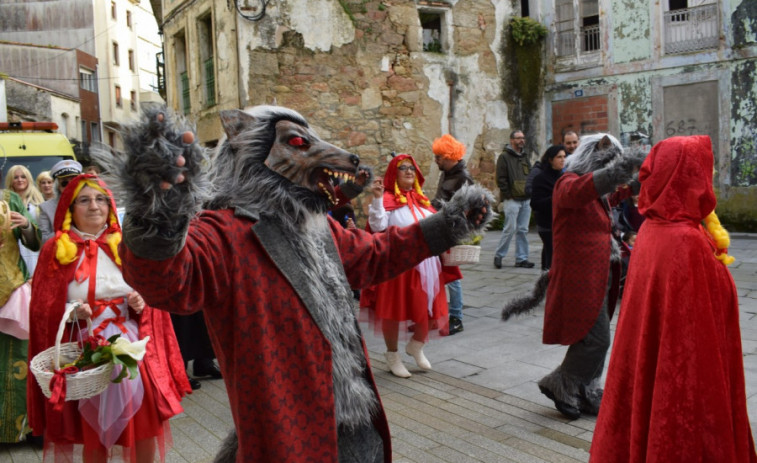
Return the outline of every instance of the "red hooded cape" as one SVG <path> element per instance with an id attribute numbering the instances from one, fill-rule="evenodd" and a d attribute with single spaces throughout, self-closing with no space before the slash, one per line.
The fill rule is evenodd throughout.
<path id="1" fill-rule="evenodd" d="M 104 183 L 92 174 L 83 174 L 73 179 L 61 194 L 54 222 L 56 237 L 47 241 L 41 251 L 34 277 L 30 307 L 30 319 L 29 360 L 39 353 L 55 344 L 58 327 L 65 308 L 69 283 L 73 278 L 79 258 L 64 266 L 55 258 L 57 238 L 60 234 L 66 211 L 71 203 L 77 186 L 83 180 L 96 181 L 111 197 L 111 212 L 116 210 L 112 194 Z M 158 414 L 163 421 L 183 411 L 179 401 L 185 394 L 191 392 L 183 362 L 168 313 L 146 306 L 140 315 L 131 312 L 131 317 L 139 321 L 139 338 L 150 337 L 142 367 L 153 387 Z M 70 419 L 78 414 L 78 401 L 66 401 L 62 412 L 55 412 L 36 382 L 34 377 L 30 372 L 27 382 L 27 402 L 29 423 L 35 435 L 41 435 L 46 429 L 55 433 L 57 438 L 72 441 L 81 441 L 81 427 Z M 113 253 L 108 245 L 98 240 L 99 249 L 105 252 L 115 261 Z M 121 231 L 117 222 L 111 225 L 102 236 Z M 63 339 L 68 341 L 70 333 L 70 327 L 66 327 Z M 70 236 L 75 243 L 82 241 L 72 232 Z M 80 245 L 79 254 L 84 249 Z"/>
<path id="2" fill-rule="evenodd" d="M 632 254 L 604 394 L 591 449 L 591 462 L 657 462 L 661 463 L 708 462 L 757 462 L 747 413 L 736 287 L 726 266 L 715 258 L 714 250 L 699 224 L 714 209 L 716 202 L 712 187 L 713 157 L 710 139 L 704 136 L 670 138 L 659 143 L 653 149 L 640 170 L 641 188 L 638 210 L 647 217 L 640 230 Z"/>

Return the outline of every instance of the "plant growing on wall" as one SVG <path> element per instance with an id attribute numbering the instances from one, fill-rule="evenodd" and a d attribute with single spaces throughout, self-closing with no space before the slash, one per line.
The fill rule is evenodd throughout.
<path id="1" fill-rule="evenodd" d="M 540 43 L 548 33 L 546 27 L 529 17 L 513 17 L 510 22 L 510 32 L 513 40 L 521 47 Z"/>
<path id="2" fill-rule="evenodd" d="M 529 17 L 514 17 L 506 24 L 501 53 L 502 55 L 503 97 L 508 107 L 508 117 L 511 127 L 523 130 L 527 141 L 526 150 L 531 151 L 535 150 L 531 144 L 536 139 L 540 105 L 544 90 L 545 62 L 544 44 L 547 31 L 546 27 Z"/>

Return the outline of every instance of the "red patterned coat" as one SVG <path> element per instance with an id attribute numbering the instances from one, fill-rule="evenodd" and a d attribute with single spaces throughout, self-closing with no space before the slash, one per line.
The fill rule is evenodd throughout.
<path id="1" fill-rule="evenodd" d="M 603 203 L 595 187 L 593 172 L 580 176 L 572 172 L 565 172 L 555 185 L 553 196 L 553 259 L 546 299 L 543 339 L 543 343 L 571 345 L 584 338 L 596 321 L 606 293 L 610 267 L 612 227 L 609 211 Z M 624 188 L 608 197 L 610 207 L 631 195 L 631 188 Z M 613 285 L 613 290 L 609 293 L 608 308 L 612 314 L 617 298 L 617 285 Z"/>
<path id="2" fill-rule="evenodd" d="M 206 212 L 191 222 L 184 247 L 173 257 L 163 260 L 141 259 L 121 245 L 125 279 L 152 304 L 175 313 L 190 313 L 203 309 L 212 342 L 224 376 L 239 440 L 237 461 L 337 462 L 337 434 L 332 381 L 332 354 L 329 344 L 309 310 L 313 300 L 307 280 L 283 231 L 275 224 L 238 209 Z M 372 235 L 361 230 L 346 230 L 329 217 L 334 246 L 328 246 L 327 254 L 342 262 L 350 287 L 361 288 L 394 277 L 431 255 L 444 250 L 434 245 L 434 236 L 441 227 L 433 219 L 405 228 L 391 228 L 383 233 Z M 385 461 L 391 461 L 389 429 L 382 409 L 373 422 L 384 439 Z M 378 396 L 370 368 L 366 368 L 366 376 Z"/>

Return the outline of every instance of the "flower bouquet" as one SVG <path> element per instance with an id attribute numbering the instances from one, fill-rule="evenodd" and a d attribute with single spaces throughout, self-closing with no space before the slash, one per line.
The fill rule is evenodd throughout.
<path id="1" fill-rule="evenodd" d="M 71 373 L 89 370 L 108 363 L 115 365 L 121 365 L 122 369 L 117 377 L 111 380 L 114 383 L 119 383 L 128 375 L 130 379 L 134 379 L 138 374 L 138 361 L 142 360 L 146 351 L 146 343 L 150 340 L 149 336 L 139 341 L 131 342 L 117 334 L 107 339 L 98 334 L 78 342 L 82 352 L 75 361 L 63 366 Z"/>

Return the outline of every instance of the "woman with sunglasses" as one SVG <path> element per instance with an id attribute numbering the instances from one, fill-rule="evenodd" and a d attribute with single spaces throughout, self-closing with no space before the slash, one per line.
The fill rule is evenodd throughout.
<path id="1" fill-rule="evenodd" d="M 412 376 L 403 363 L 398 348 L 400 324 L 410 321 L 414 323 L 413 334 L 404 351 L 413 357 L 421 370 L 432 370 L 431 365 L 422 350 L 428 338 L 430 327 L 434 325 L 444 329 L 448 319 L 448 309 L 444 284 L 462 277 L 457 267 L 443 267 L 439 257 L 431 257 L 395 278 L 364 291 L 361 297 L 361 307 L 367 307 L 376 328 L 380 327 L 387 349 L 385 356 L 390 370 L 395 376 L 406 378 Z M 409 154 L 399 154 L 391 160 L 383 179 L 374 180 L 371 191 L 375 197 L 369 208 L 368 229 L 373 232 L 381 232 L 392 226 L 408 226 L 436 212 L 422 190 L 424 179 L 414 159 Z"/>

